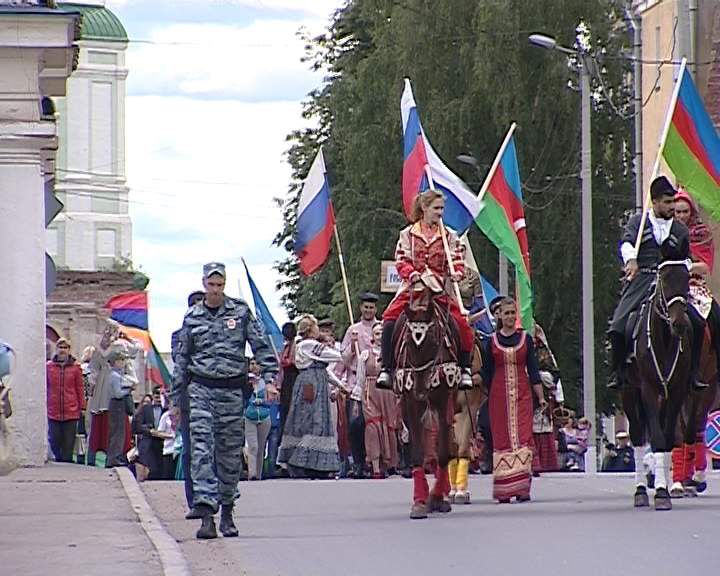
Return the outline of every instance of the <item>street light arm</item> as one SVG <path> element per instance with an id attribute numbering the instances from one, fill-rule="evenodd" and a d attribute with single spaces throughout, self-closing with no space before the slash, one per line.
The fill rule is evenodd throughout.
<path id="1" fill-rule="evenodd" d="M 544 34 L 533 34 L 528 37 L 530 43 L 535 46 L 550 50 L 556 50 L 565 54 L 573 55 L 579 53 L 575 50 L 558 44 L 555 38 Z"/>

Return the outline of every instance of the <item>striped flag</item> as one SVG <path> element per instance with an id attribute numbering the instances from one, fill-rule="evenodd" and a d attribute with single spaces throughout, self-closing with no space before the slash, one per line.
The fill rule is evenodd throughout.
<path id="1" fill-rule="evenodd" d="M 677 79 L 679 83 L 678 96 L 672 114 L 668 133 L 662 151 L 662 156 L 669 169 L 673 172 L 678 185 L 682 187 L 710 214 L 717 220 L 720 220 L 720 138 L 705 108 L 688 70 L 683 65 L 681 77 Z"/>

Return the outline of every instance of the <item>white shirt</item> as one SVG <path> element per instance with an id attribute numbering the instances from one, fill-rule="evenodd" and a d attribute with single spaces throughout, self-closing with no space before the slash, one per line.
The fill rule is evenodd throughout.
<path id="1" fill-rule="evenodd" d="M 175 432 L 170 419 L 170 411 L 168 410 L 162 414 L 157 428 L 159 432 L 169 433 L 173 435 L 172 438 L 163 439 L 163 455 L 172 455 L 174 450 L 175 436 Z"/>
<path id="2" fill-rule="evenodd" d="M 647 220 L 651 225 L 654 238 L 658 245 L 662 245 L 669 236 L 673 221 L 673 219 L 663 219 L 656 216 L 651 209 L 648 214 Z M 621 253 L 624 263 L 637 258 L 637 254 L 634 245 L 629 242 L 624 242 L 621 247 Z"/>

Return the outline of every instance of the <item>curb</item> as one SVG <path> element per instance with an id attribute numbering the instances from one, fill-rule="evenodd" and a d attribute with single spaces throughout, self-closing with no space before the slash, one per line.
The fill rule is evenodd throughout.
<path id="1" fill-rule="evenodd" d="M 143 529 L 159 555 L 164 576 L 192 576 L 189 567 L 177 541 L 171 537 L 152 510 L 132 473 L 126 467 L 114 467 L 116 472 L 127 497 L 141 524 Z"/>

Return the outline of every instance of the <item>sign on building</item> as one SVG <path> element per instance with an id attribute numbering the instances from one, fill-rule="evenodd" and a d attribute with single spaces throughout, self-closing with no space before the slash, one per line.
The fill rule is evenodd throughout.
<path id="1" fill-rule="evenodd" d="M 394 261 L 381 261 L 381 292 L 386 293 L 395 293 L 398 289 L 401 283 L 401 279 L 397 271 Z"/>

